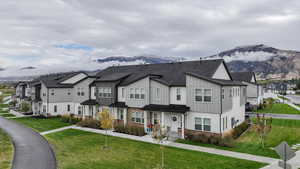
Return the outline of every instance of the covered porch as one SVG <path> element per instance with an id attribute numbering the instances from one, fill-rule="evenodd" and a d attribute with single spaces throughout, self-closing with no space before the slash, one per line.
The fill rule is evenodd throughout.
<path id="1" fill-rule="evenodd" d="M 87 100 L 81 103 L 82 107 L 83 105 L 82 110 L 82 115 L 83 119 L 90 118 L 96 118 L 97 116 L 98 110 L 97 106 L 98 104 L 96 100 L 90 99 L 91 100 Z"/>
<path id="2" fill-rule="evenodd" d="M 144 119 L 145 123 L 144 124 L 145 130 L 148 134 L 152 134 L 154 125 L 160 125 L 165 128 L 167 129 L 169 137 L 178 138 L 184 138 L 184 131 L 186 118 L 185 120 L 185 113 L 190 109 L 184 105 L 157 105 L 151 104 L 149 105 L 148 105 L 143 108 L 144 112 Z"/>

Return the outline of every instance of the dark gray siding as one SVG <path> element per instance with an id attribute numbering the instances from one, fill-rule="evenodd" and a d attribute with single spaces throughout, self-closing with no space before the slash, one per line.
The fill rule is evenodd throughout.
<path id="1" fill-rule="evenodd" d="M 96 92 L 97 94 L 96 99 L 100 106 L 108 106 L 113 103 L 118 99 L 116 99 L 117 97 L 117 91 L 116 87 L 119 82 L 96 82 L 95 84 L 96 88 Z M 113 97 L 107 98 L 99 97 L 99 93 L 98 88 L 101 87 L 107 87 L 111 88 L 112 96 Z"/>

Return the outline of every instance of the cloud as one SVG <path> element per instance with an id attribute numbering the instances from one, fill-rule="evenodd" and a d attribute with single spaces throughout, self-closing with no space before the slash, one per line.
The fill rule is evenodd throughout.
<path id="1" fill-rule="evenodd" d="M 150 1 L 130 0 L 126 1 L 108 0 L 55 0 L 47 2 L 36 0 L 29 0 L 23 1 L 11 0 L 2 2 L 0 8 L 0 67 L 10 71 L 0 72 L 0 76 L 5 76 L 16 73 L 19 68 L 31 66 L 41 68 L 43 72 L 74 69 L 95 69 L 100 66 L 90 62 L 96 58 L 118 55 L 132 56 L 136 55 L 147 54 L 162 56 L 197 58 L 204 56 L 209 56 L 237 46 L 262 43 L 279 48 L 300 50 L 299 43 L 300 39 L 294 35 L 299 35 L 300 17 L 300 2 L 295 0 L 286 1 L 278 0 L 264 0 L 242 1 L 237 0 L 219 1 L 168 0 L 164 1 L 154 0 Z"/>

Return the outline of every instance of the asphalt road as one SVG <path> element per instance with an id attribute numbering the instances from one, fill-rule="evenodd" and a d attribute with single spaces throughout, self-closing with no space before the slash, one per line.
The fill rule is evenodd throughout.
<path id="1" fill-rule="evenodd" d="M 300 120 L 300 115 L 286 114 L 279 114 L 265 113 L 266 118 L 267 117 L 271 117 L 277 119 L 285 119 L 296 120 Z M 253 112 L 246 112 L 246 115 L 249 115 L 251 117 L 256 117 L 257 115 L 257 113 Z M 261 113 L 260 115 L 262 115 Z"/>
<path id="2" fill-rule="evenodd" d="M 52 149 L 46 140 L 38 133 L 24 126 L 10 120 L 0 117 L 0 127 L 11 136 L 15 147 L 15 151 L 12 169 L 56 169 L 56 159 Z"/>

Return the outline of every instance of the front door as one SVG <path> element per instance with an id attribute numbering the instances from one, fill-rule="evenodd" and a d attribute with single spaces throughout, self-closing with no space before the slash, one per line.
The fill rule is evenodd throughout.
<path id="1" fill-rule="evenodd" d="M 182 127 L 181 126 L 181 120 L 179 115 L 177 114 L 172 113 L 171 116 L 171 131 L 174 132 L 178 132 L 178 128 Z"/>

